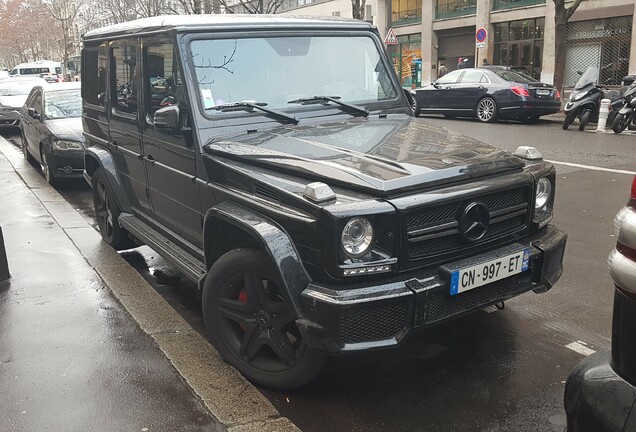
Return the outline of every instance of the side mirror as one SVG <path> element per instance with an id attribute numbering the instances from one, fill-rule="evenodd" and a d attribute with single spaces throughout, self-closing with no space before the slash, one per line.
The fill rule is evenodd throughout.
<path id="1" fill-rule="evenodd" d="M 435 81 L 430 84 L 437 89 L 441 88 L 440 83 L 439 85 L 437 81 Z"/>
<path id="2" fill-rule="evenodd" d="M 175 105 L 171 105 L 158 109 L 155 113 L 153 119 L 154 126 L 156 130 L 177 130 L 179 127 L 179 108 Z"/>
<path id="3" fill-rule="evenodd" d="M 40 115 L 35 109 L 35 108 L 30 107 L 32 108 L 28 108 L 27 113 L 28 111 L 28 115 L 34 119 L 40 120 Z"/>

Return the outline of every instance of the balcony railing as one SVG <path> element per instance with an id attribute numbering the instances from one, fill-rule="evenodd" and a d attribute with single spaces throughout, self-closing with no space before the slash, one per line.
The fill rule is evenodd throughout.
<path id="1" fill-rule="evenodd" d="M 502 10 L 520 7 L 526 6 L 530 6 L 544 4 L 546 3 L 546 0 L 495 0 L 493 6 L 493 10 Z"/>
<path id="2" fill-rule="evenodd" d="M 443 19 L 457 17 L 474 14 L 476 13 L 476 0 L 460 0 L 452 2 L 447 2 L 440 4 L 439 0 L 436 7 L 436 19 Z"/>
<path id="3" fill-rule="evenodd" d="M 393 12 L 391 18 L 391 25 L 406 25 L 410 24 L 421 23 L 422 17 L 422 9 L 416 9 L 414 10 L 408 10 L 396 12 Z"/>

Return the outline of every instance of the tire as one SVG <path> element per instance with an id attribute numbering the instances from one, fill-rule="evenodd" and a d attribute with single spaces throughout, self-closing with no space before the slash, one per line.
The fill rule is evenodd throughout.
<path id="1" fill-rule="evenodd" d="M 413 96 L 412 99 L 412 103 L 411 103 L 414 116 L 416 117 L 420 117 L 421 113 L 421 109 L 420 109 L 419 105 L 415 96 Z"/>
<path id="2" fill-rule="evenodd" d="M 210 340 L 227 362 L 239 370 L 247 379 L 256 384 L 279 390 L 298 388 L 310 382 L 322 370 L 327 353 L 310 348 L 304 340 L 295 323 L 295 318 L 280 293 L 282 284 L 279 276 L 269 258 L 263 251 L 252 249 L 235 249 L 222 256 L 211 268 L 206 278 L 203 290 L 202 302 L 204 321 Z"/>
<path id="3" fill-rule="evenodd" d="M 40 165 L 41 171 L 44 177 L 48 183 L 52 186 L 56 185 L 58 180 L 54 172 L 51 168 L 49 162 L 49 156 L 44 147 L 41 147 L 40 152 L 40 161 L 41 159 Z"/>
<path id="4" fill-rule="evenodd" d="M 631 115 L 627 115 L 619 113 L 620 114 L 617 114 L 612 124 L 612 130 L 617 134 L 619 134 L 623 132 L 629 125 L 631 121 Z"/>
<path id="5" fill-rule="evenodd" d="M 35 160 L 28 150 L 26 142 L 26 139 L 23 133 L 21 131 L 21 141 L 24 159 L 31 164 L 35 164 Z"/>
<path id="6" fill-rule="evenodd" d="M 103 168 L 98 168 L 95 172 L 92 179 L 93 200 L 96 218 L 99 228 L 100 233 L 104 241 L 117 250 L 128 249 L 134 247 L 134 243 L 126 230 L 120 227 L 117 221 L 121 211 L 110 186 L 106 179 L 105 173 Z"/>
<path id="7" fill-rule="evenodd" d="M 479 101 L 477 105 L 476 110 L 477 119 L 482 122 L 489 123 L 496 121 L 498 116 L 497 107 L 495 100 L 489 97 L 485 97 Z"/>
<path id="8" fill-rule="evenodd" d="M 606 123 L 606 125 L 608 125 L 611 127 L 613 124 L 613 122 L 616 117 L 619 111 L 614 109 L 609 112 L 608 117 Z"/>
<path id="9" fill-rule="evenodd" d="M 590 118 L 592 114 L 592 111 L 588 109 L 583 112 L 580 117 L 579 131 L 584 131 L 589 122 Z"/>
<path id="10" fill-rule="evenodd" d="M 562 125 L 563 130 L 567 130 L 572 123 L 573 123 L 575 116 L 574 114 L 569 114 L 571 115 L 566 115 Z"/>

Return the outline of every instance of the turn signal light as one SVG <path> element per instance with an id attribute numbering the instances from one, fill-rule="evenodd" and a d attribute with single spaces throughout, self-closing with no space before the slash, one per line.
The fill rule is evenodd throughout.
<path id="1" fill-rule="evenodd" d="M 561 99 L 561 95 L 559 91 L 559 90 L 556 90 L 555 98 L 560 100 Z"/>
<path id="2" fill-rule="evenodd" d="M 528 91 L 525 87 L 519 86 L 515 86 L 511 87 L 512 92 L 520 96 L 522 96 L 529 97 L 530 95 Z"/>

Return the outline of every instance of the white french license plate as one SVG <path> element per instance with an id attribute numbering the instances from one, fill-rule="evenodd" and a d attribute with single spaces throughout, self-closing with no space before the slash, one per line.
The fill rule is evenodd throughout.
<path id="1" fill-rule="evenodd" d="M 451 272 L 450 294 L 455 295 L 484 285 L 528 270 L 529 252 L 528 248 L 516 253 L 492 260 L 476 265 Z"/>
<path id="2" fill-rule="evenodd" d="M 550 94 L 550 90 L 540 89 L 535 91 L 539 95 L 548 95 Z"/>

